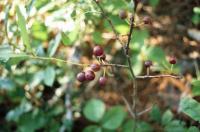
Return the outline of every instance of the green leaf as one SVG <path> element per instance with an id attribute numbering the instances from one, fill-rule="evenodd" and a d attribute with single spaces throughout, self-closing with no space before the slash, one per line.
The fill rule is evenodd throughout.
<path id="1" fill-rule="evenodd" d="M 154 62 L 158 62 L 156 63 L 161 64 L 166 61 L 166 56 L 162 48 L 158 47 L 149 47 L 149 48 L 147 52 L 148 59 L 152 60 Z"/>
<path id="2" fill-rule="evenodd" d="M 8 60 L 13 58 L 15 60 L 10 60 L 9 64 L 16 64 L 20 61 L 28 58 L 28 56 L 23 53 L 17 53 L 19 54 L 14 53 L 9 45 L 5 44 L 6 45 L 1 45 L 0 48 L 0 62 L 5 62 L 3 63 L 8 62 Z"/>
<path id="3" fill-rule="evenodd" d="M 57 34 L 55 40 L 51 40 L 50 43 L 48 50 L 48 53 L 49 57 L 52 57 L 55 53 L 60 43 L 61 39 L 61 34 L 59 34 L 61 33 Z"/>
<path id="4" fill-rule="evenodd" d="M 54 67 L 50 67 L 50 66 L 46 68 L 44 72 L 44 81 L 45 85 L 50 86 L 52 86 L 54 82 L 56 73 L 55 74 L 55 70 Z"/>
<path id="5" fill-rule="evenodd" d="M 19 106 L 14 109 L 9 111 L 6 116 L 6 120 L 9 121 L 17 121 L 21 115 L 25 113 L 26 112 L 30 111 L 32 109 L 32 105 L 28 102 L 26 100 L 22 100 L 20 106 Z"/>
<path id="6" fill-rule="evenodd" d="M 64 33 L 60 34 L 62 35 L 62 41 L 64 44 L 65 45 L 72 45 L 74 41 L 76 41 L 78 36 L 78 32 L 79 33 L 77 28 L 72 31 L 68 33 Z"/>
<path id="7" fill-rule="evenodd" d="M 19 6 L 17 6 L 16 9 L 18 21 L 17 22 L 20 29 L 21 36 L 24 44 L 26 47 L 28 51 L 31 51 L 30 41 L 29 38 L 26 27 L 26 23 L 25 19 L 20 10 Z"/>
<path id="8" fill-rule="evenodd" d="M 157 122 L 160 123 L 161 119 L 161 113 L 159 107 L 156 105 L 154 105 L 150 113 L 150 117 L 152 120 Z"/>
<path id="9" fill-rule="evenodd" d="M 168 124 L 166 124 L 168 125 L 164 128 L 165 132 L 185 132 L 186 130 L 187 129 L 183 126 L 186 125 L 182 122 L 178 120 L 174 120 L 172 121 Z"/>
<path id="10" fill-rule="evenodd" d="M 162 119 L 162 124 L 164 125 L 168 125 L 166 124 L 170 123 L 173 118 L 173 113 L 169 110 L 168 110 L 163 114 Z"/>
<path id="11" fill-rule="evenodd" d="M 132 65 L 133 68 L 133 72 L 134 70 L 135 75 L 138 75 L 142 72 L 143 64 L 139 57 L 141 56 L 138 55 L 136 55 L 132 57 L 133 67 Z"/>
<path id="12" fill-rule="evenodd" d="M 15 88 L 15 84 L 11 79 L 7 78 L 0 78 L 0 89 L 11 90 L 13 90 Z"/>
<path id="13" fill-rule="evenodd" d="M 149 0 L 149 4 L 153 7 L 156 7 L 159 3 L 160 0 Z"/>
<path id="14" fill-rule="evenodd" d="M 85 117 L 89 120 L 94 122 L 98 122 L 102 117 L 103 116 L 105 111 L 105 107 L 104 103 L 100 100 L 96 99 L 92 99 L 88 101 L 83 109 L 83 113 Z"/>
<path id="15" fill-rule="evenodd" d="M 183 97 L 185 98 L 181 98 L 181 99 L 179 107 L 180 111 L 184 113 L 193 119 L 193 120 L 198 121 L 200 122 L 200 103 L 193 99 L 188 97 Z"/>
<path id="16" fill-rule="evenodd" d="M 48 35 L 46 26 L 44 25 L 45 24 L 38 21 L 35 21 L 32 26 L 31 29 L 32 34 L 34 38 L 39 39 L 37 40 L 46 41 L 48 39 Z"/>
<path id="17" fill-rule="evenodd" d="M 44 113 L 45 112 L 39 111 L 33 111 L 35 112 L 31 112 L 23 114 L 20 118 L 18 124 L 20 132 L 33 132 L 38 129 L 44 126 L 48 120 L 47 119 Z"/>
<path id="18" fill-rule="evenodd" d="M 133 126 L 134 122 L 133 120 L 128 120 L 123 124 L 122 128 L 122 132 L 133 132 L 133 128 L 134 124 Z"/>
<path id="19" fill-rule="evenodd" d="M 13 54 L 13 52 L 10 46 L 8 45 L 1 45 L 0 48 L 0 61 L 5 62 L 7 62 L 9 59 L 11 54 Z"/>
<path id="20" fill-rule="evenodd" d="M 93 41 L 98 44 L 101 44 L 103 41 L 103 39 L 101 35 L 102 35 L 101 32 L 94 32 L 93 35 Z"/>
<path id="21" fill-rule="evenodd" d="M 31 87 L 29 88 L 33 88 L 42 82 L 45 77 L 44 75 L 44 71 L 39 71 L 35 73 L 29 85 Z"/>
<path id="22" fill-rule="evenodd" d="M 192 83 L 192 92 L 193 96 L 196 96 L 200 95 L 200 80 L 193 80 Z"/>
<path id="23" fill-rule="evenodd" d="M 153 129 L 150 124 L 149 124 L 145 122 L 139 122 L 137 126 L 137 132 L 153 132 Z"/>
<path id="24" fill-rule="evenodd" d="M 146 39 L 148 39 L 149 35 L 149 34 L 148 30 L 134 30 L 133 33 L 132 38 L 133 36 L 132 40 L 132 44 L 129 46 L 133 49 L 141 49 L 144 45 Z"/>
<path id="25" fill-rule="evenodd" d="M 95 125 L 90 125 L 92 126 L 89 126 L 85 128 L 84 128 L 83 132 L 102 132 L 101 128 Z"/>
<path id="26" fill-rule="evenodd" d="M 114 130 L 118 128 L 118 126 L 119 128 L 125 118 L 126 114 L 126 113 L 123 108 L 122 106 L 116 106 L 114 107 L 113 107 L 106 112 L 101 121 L 102 127 L 110 130 Z"/>
<path id="27" fill-rule="evenodd" d="M 186 131 L 189 132 L 199 132 L 199 129 L 197 127 L 193 126 L 189 127 L 190 128 Z"/>
<path id="28" fill-rule="evenodd" d="M 64 33 L 63 32 L 61 33 L 62 39 L 62 43 L 63 41 L 64 45 L 70 45 L 70 40 L 68 36 Z"/>

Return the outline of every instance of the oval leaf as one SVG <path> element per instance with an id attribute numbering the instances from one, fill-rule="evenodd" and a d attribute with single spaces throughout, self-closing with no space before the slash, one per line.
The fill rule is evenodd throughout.
<path id="1" fill-rule="evenodd" d="M 101 119 L 104 114 L 105 110 L 105 106 L 103 102 L 101 100 L 95 99 L 91 99 L 93 100 L 88 101 L 85 106 L 83 110 L 83 113 L 86 118 L 91 121 L 97 122 Z"/>
<path id="2" fill-rule="evenodd" d="M 122 123 L 126 115 L 126 113 L 123 108 L 122 106 L 116 106 L 107 111 L 104 116 L 101 123 L 104 129 L 105 128 L 110 130 L 114 130 L 118 128 Z"/>
<path id="3" fill-rule="evenodd" d="M 82 131 L 85 132 L 102 132 L 101 128 L 95 125 L 92 125 L 87 127 Z"/>

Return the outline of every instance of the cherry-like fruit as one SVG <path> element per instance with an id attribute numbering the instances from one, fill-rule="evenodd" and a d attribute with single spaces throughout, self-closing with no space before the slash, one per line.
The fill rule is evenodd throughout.
<path id="1" fill-rule="evenodd" d="M 102 87 L 103 86 L 106 84 L 107 80 L 107 78 L 105 77 L 100 77 L 99 79 L 99 83 Z"/>
<path id="2" fill-rule="evenodd" d="M 144 24 L 150 24 L 151 26 L 152 23 L 151 18 L 149 16 L 145 16 L 143 19 Z"/>
<path id="3" fill-rule="evenodd" d="M 85 72 L 82 72 L 78 73 L 76 77 L 79 82 L 84 82 L 86 80 L 85 76 Z"/>
<path id="4" fill-rule="evenodd" d="M 176 58 L 174 57 L 170 57 L 169 59 L 169 63 L 172 64 L 176 64 Z"/>
<path id="5" fill-rule="evenodd" d="M 124 10 L 120 10 L 119 15 L 120 18 L 122 19 L 126 19 L 127 17 L 128 16 L 126 11 Z"/>
<path id="6" fill-rule="evenodd" d="M 90 81 L 94 80 L 95 76 L 94 72 L 90 70 L 89 70 L 85 72 L 85 76 L 86 80 Z"/>
<path id="7" fill-rule="evenodd" d="M 146 60 L 144 63 L 145 67 L 147 67 L 147 68 L 151 66 L 152 66 L 152 61 L 150 60 Z"/>
<path id="8" fill-rule="evenodd" d="M 90 67 L 94 72 L 96 72 L 100 70 L 100 65 L 95 63 L 93 64 L 91 64 Z"/>
<path id="9" fill-rule="evenodd" d="M 93 49 L 93 54 L 96 56 L 102 56 L 104 53 L 103 49 L 101 49 L 103 48 L 99 46 L 95 46 Z"/>

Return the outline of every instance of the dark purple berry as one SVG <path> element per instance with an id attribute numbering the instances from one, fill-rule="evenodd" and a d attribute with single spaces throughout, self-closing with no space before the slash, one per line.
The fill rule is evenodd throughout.
<path id="1" fill-rule="evenodd" d="M 100 70 L 100 65 L 95 63 L 93 64 L 90 65 L 90 66 L 93 71 L 96 72 Z"/>
<path id="2" fill-rule="evenodd" d="M 86 80 L 90 81 L 94 80 L 95 76 L 94 72 L 90 70 L 89 70 L 85 72 L 85 76 Z"/>
<path id="3" fill-rule="evenodd" d="M 143 19 L 144 24 L 150 24 L 151 26 L 152 23 L 151 18 L 149 16 L 145 16 Z"/>
<path id="4" fill-rule="evenodd" d="M 120 10 L 119 15 L 120 18 L 122 19 L 126 19 L 127 17 L 128 16 L 126 11 L 124 10 Z"/>
<path id="5" fill-rule="evenodd" d="M 86 80 L 85 76 L 85 72 L 81 72 L 77 74 L 77 77 L 76 77 L 79 82 L 84 82 Z"/>
<path id="6" fill-rule="evenodd" d="M 107 81 L 106 77 L 100 77 L 99 79 L 99 83 L 102 87 L 103 86 L 105 85 Z"/>
<path id="7" fill-rule="evenodd" d="M 104 53 L 103 49 L 101 49 L 103 48 L 99 46 L 95 46 L 93 49 L 93 54 L 96 56 L 102 56 Z"/>
<path id="8" fill-rule="evenodd" d="M 174 57 L 170 57 L 169 59 L 169 63 L 172 64 L 176 64 L 176 58 Z"/>
<path id="9" fill-rule="evenodd" d="M 152 61 L 150 60 L 146 60 L 144 63 L 145 67 L 147 67 L 147 68 L 151 66 L 152 66 Z"/>

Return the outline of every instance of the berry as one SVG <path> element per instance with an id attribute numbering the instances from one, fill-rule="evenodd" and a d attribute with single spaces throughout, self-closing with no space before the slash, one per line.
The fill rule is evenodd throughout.
<path id="1" fill-rule="evenodd" d="M 144 63 L 145 67 L 147 67 L 147 68 L 151 66 L 152 66 L 152 61 L 150 60 L 146 60 Z"/>
<path id="2" fill-rule="evenodd" d="M 119 15 L 120 18 L 122 19 L 126 19 L 127 17 L 127 12 L 124 10 L 120 10 Z"/>
<path id="3" fill-rule="evenodd" d="M 104 53 L 103 49 L 101 49 L 103 48 L 99 46 L 95 46 L 93 49 L 93 54 L 96 56 L 102 56 Z"/>
<path id="4" fill-rule="evenodd" d="M 98 64 L 91 64 L 90 66 L 93 71 L 96 72 L 100 70 L 100 65 Z"/>
<path id="5" fill-rule="evenodd" d="M 106 77 L 100 77 L 99 79 L 99 83 L 102 87 L 103 86 L 105 85 L 107 81 Z"/>
<path id="6" fill-rule="evenodd" d="M 97 3 L 101 2 L 99 1 L 101 0 L 96 0 Z"/>
<path id="7" fill-rule="evenodd" d="M 152 24 L 152 22 L 149 16 L 145 16 L 143 19 L 144 24 Z"/>
<path id="8" fill-rule="evenodd" d="M 174 57 L 170 57 L 169 59 L 169 63 L 172 64 L 176 64 L 176 58 Z"/>
<path id="9" fill-rule="evenodd" d="M 85 76 L 85 72 L 82 72 L 78 73 L 76 77 L 79 82 L 84 82 L 86 80 Z"/>
<path id="10" fill-rule="evenodd" d="M 105 60 L 106 59 L 106 55 L 104 54 L 101 56 L 100 57 L 101 60 Z"/>
<path id="11" fill-rule="evenodd" d="M 94 72 L 90 70 L 89 70 L 85 72 L 85 76 L 86 80 L 90 81 L 94 80 L 95 76 Z"/>

